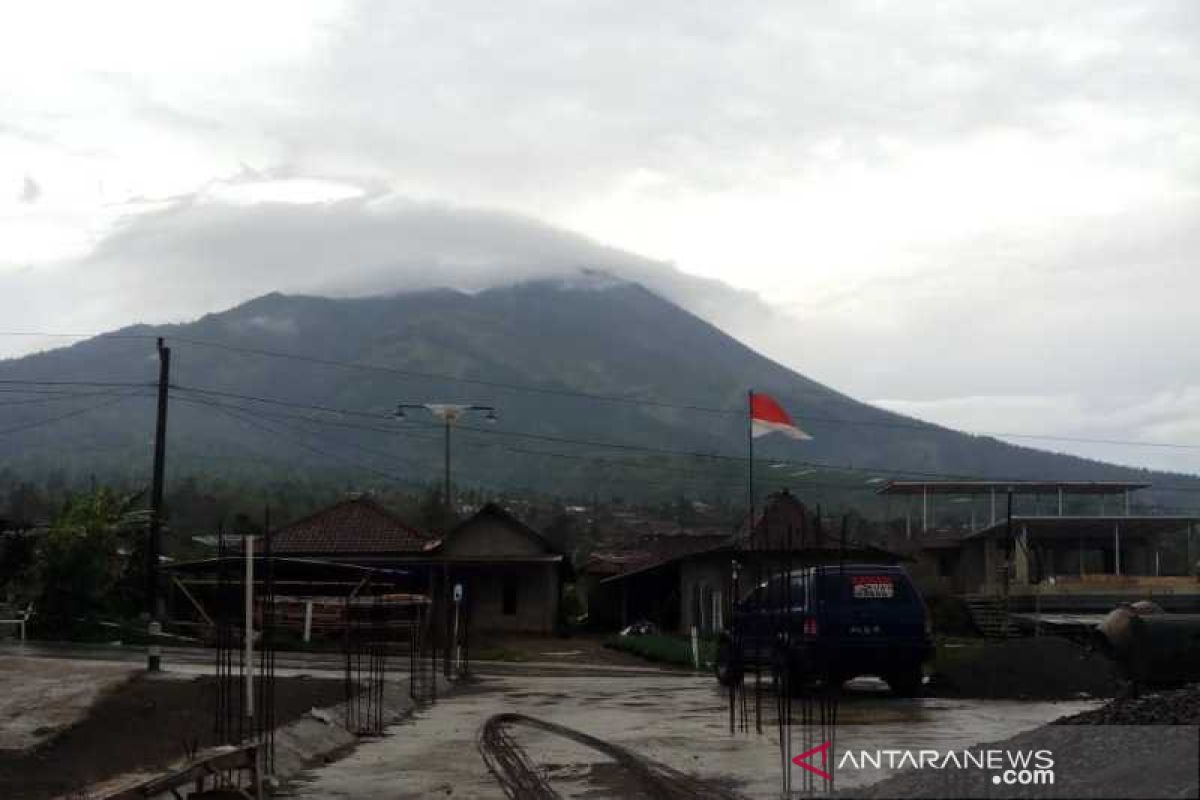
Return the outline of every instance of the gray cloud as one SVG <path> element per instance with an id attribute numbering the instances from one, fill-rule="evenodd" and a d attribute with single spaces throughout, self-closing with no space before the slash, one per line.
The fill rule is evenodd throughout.
<path id="1" fill-rule="evenodd" d="M 446 285 L 469 289 L 597 267 L 638 280 L 816 380 L 933 420 L 975 428 L 1200 442 L 1194 399 L 1200 367 L 1200 269 L 1200 94 L 1200 4 L 1188 1 L 1023 4 L 991 0 L 925 3 L 842 2 L 601 4 L 366 3 L 326 26 L 307 57 L 237 75 L 183 79 L 167 70 L 93 72 L 83 84 L 141 138 L 97 124 L 94 113 L 20 106 L 42 101 L 32 89 L 0 127 L 15 142 L 153 170 L 180 167 L 186 192 L 141 205 L 79 261 L 0 272 L 0 309 L 12 327 L 95 330 L 129 322 L 185 319 L 269 291 L 363 294 Z M 332 178 L 361 187 L 362 195 L 327 203 L 237 205 L 195 190 L 192 173 L 234 180 Z M 707 271 L 762 293 L 739 292 L 628 251 L 650 252 L 696 270 L 676 249 L 705 255 L 721 234 L 747 244 Z M 1120 461 L 1200 471 L 1196 453 L 1099 446 L 1073 451 Z M 778 230 L 769 278 L 751 281 L 762 238 Z M 30 168 L 49 190 L 28 213 L 40 212 L 59 192 L 37 165 Z M 647 198 L 679 216 L 637 217 Z M 858 262 L 830 257 L 878 241 Z M 105 162 L 105 183 L 124 186 L 121 170 Z M 816 196 L 808 205 L 788 193 L 798 187 Z M 720 200 L 718 213 L 696 212 Z"/>
<path id="2" fill-rule="evenodd" d="M 134 322 L 183 321 L 273 291 L 347 297 L 444 287 L 472 291 L 531 279 L 571 277 L 593 269 L 643 284 L 714 322 L 770 312 L 756 296 L 590 240 L 519 215 L 412 200 L 368 190 L 359 197 L 323 203 L 228 203 L 193 195 L 174 198 L 158 209 L 130 215 L 85 258 L 42 268 L 0 273 L 0 297 L 21 299 L 3 309 L 11 327 L 47 330 L 105 329 Z M 32 345 L 24 340 L 4 343 L 11 354 Z M 287 321 L 261 320 L 261 326 L 277 328 Z"/>
<path id="3" fill-rule="evenodd" d="M 27 175 L 23 178 L 21 191 L 18 196 L 18 202 L 25 204 L 32 204 L 36 202 L 41 195 L 41 189 L 38 183 L 31 177 Z"/>

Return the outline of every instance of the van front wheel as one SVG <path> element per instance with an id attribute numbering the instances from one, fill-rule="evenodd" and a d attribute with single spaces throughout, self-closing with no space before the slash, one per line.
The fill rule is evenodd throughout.
<path id="1" fill-rule="evenodd" d="M 720 685 L 728 687 L 738 684 L 742 678 L 743 669 L 740 657 L 732 642 L 728 639 L 723 638 L 718 642 L 714 668 L 717 679 Z"/>

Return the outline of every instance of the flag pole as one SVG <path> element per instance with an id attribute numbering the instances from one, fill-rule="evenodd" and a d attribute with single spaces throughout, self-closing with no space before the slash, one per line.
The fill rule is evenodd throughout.
<path id="1" fill-rule="evenodd" d="M 749 389 L 747 395 L 748 402 L 747 415 L 748 475 L 748 499 L 749 513 L 746 546 L 753 551 L 755 547 L 753 536 L 755 532 L 755 500 L 753 482 L 754 471 L 753 452 L 753 389 Z M 762 696 L 761 675 L 761 659 L 755 658 L 755 727 L 758 734 L 763 733 L 761 701 Z M 756 591 L 762 580 L 761 567 L 761 559 L 754 558 L 754 586 Z"/>
<path id="2" fill-rule="evenodd" d="M 753 478 L 754 480 L 753 429 L 753 397 L 754 393 L 751 388 L 747 394 L 748 405 L 747 410 L 747 434 L 748 456 L 748 508 L 749 512 L 747 537 L 752 536 L 755 522 L 755 500 Z"/>

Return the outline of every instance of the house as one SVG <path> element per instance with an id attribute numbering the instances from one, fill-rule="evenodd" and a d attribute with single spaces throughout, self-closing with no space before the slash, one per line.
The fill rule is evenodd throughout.
<path id="1" fill-rule="evenodd" d="M 1194 572 L 1198 553 L 1192 540 L 1200 517 L 1132 513 L 1134 493 L 1150 484 L 1115 481 L 893 481 L 878 490 L 881 495 L 908 503 L 903 535 L 915 557 L 914 576 L 926 596 L 946 595 L 970 598 L 1002 598 L 1010 610 L 1102 614 L 1119 602 L 1152 598 L 1171 611 L 1200 611 L 1200 582 Z"/>
<path id="2" fill-rule="evenodd" d="M 445 582 L 447 586 L 461 585 L 469 610 L 470 623 L 475 630 L 551 633 L 557 625 L 563 585 L 569 566 L 564 557 L 540 534 L 495 503 L 488 503 L 472 516 L 457 525 L 429 550 L 429 557 L 444 570 Z"/>
<path id="3" fill-rule="evenodd" d="M 589 626 L 601 630 L 619 629 L 635 621 L 650 620 L 667 630 L 679 629 L 683 624 L 683 565 L 689 556 L 714 550 L 729 540 L 729 534 L 673 532 L 644 537 L 623 547 L 594 552 L 581 569 L 578 583 L 587 599 Z"/>
<path id="4" fill-rule="evenodd" d="M 413 587 L 427 592 L 438 603 L 449 605 L 456 585 L 461 587 L 463 608 L 474 630 L 537 633 L 552 633 L 557 624 L 564 572 L 568 567 L 563 556 L 545 538 L 494 502 L 486 505 L 440 538 L 418 529 L 368 496 L 353 496 L 272 531 L 271 555 L 298 558 L 308 557 L 358 565 L 405 570 L 411 574 Z"/>
<path id="5" fill-rule="evenodd" d="M 787 490 L 772 494 L 754 525 L 733 534 L 680 536 L 650 548 L 644 557 L 629 561 L 621 571 L 598 580 L 604 619 L 615 619 L 620 627 L 645 618 L 668 630 L 686 632 L 694 626 L 703 635 L 722 630 L 733 601 L 741 599 L 769 574 L 818 564 L 858 562 L 895 564 L 902 559 L 898 554 L 842 535 L 842 531 L 826 531 L 821 519 Z"/>

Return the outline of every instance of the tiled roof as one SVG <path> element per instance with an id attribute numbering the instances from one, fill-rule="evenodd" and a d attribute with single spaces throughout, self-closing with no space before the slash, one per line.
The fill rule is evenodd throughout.
<path id="1" fill-rule="evenodd" d="M 275 531 L 272 536 L 272 550 L 274 554 L 300 554 L 422 553 L 433 540 L 431 536 L 408 524 L 375 501 L 367 497 L 348 498 L 298 520 Z"/>

